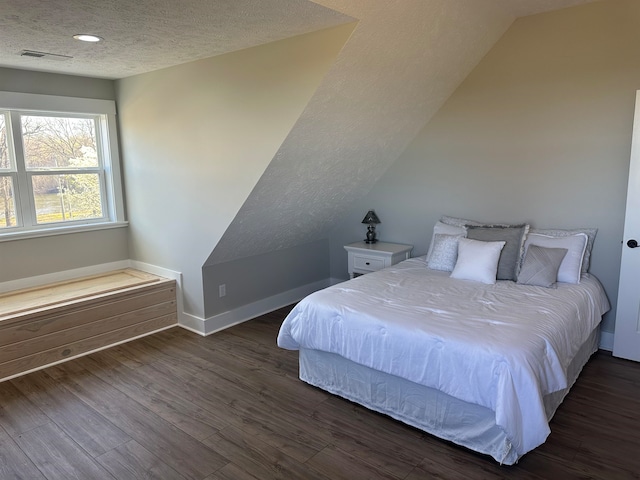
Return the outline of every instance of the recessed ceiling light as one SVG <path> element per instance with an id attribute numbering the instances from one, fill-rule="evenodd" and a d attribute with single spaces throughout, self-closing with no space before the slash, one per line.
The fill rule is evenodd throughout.
<path id="1" fill-rule="evenodd" d="M 77 34 L 73 36 L 74 39 L 86 42 L 99 42 L 103 40 L 104 39 L 100 37 L 95 35 L 89 34 Z"/>

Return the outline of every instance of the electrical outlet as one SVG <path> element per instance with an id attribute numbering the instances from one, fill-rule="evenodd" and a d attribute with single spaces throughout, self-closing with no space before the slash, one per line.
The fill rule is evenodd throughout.
<path id="1" fill-rule="evenodd" d="M 219 287 L 219 297 L 224 297 L 226 294 L 226 284 L 220 284 Z"/>

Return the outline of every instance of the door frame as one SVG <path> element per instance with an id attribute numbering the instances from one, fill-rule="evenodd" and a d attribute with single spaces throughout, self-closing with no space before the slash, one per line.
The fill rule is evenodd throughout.
<path id="1" fill-rule="evenodd" d="M 634 212 L 636 216 L 640 218 L 640 89 L 636 94 L 636 98 L 630 159 L 624 227 L 619 282 L 613 348 L 613 356 L 631 360 L 640 361 L 640 287 L 634 279 L 636 274 L 640 271 L 640 248 L 630 248 L 626 243 L 631 240 L 637 240 L 640 244 L 640 220 L 632 219 L 629 213 Z"/>

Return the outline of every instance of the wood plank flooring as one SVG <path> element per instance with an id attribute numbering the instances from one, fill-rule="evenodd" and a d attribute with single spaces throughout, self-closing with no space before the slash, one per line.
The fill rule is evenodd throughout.
<path id="1" fill-rule="evenodd" d="M 640 478 L 640 364 L 620 360 L 600 351 L 592 358 L 554 418 L 547 442 L 511 467 L 501 466 L 488 457 L 468 451 L 312 387 L 297 379 L 297 352 L 279 349 L 275 344 L 278 327 L 289 309 L 283 309 L 203 339 L 178 327 L 0 384 L 0 479 L 195 479 L 199 480 L 292 479 L 500 479 L 617 479 Z"/>

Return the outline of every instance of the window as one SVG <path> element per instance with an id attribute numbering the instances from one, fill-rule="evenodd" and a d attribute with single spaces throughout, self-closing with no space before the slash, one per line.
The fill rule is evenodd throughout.
<path id="1" fill-rule="evenodd" d="M 115 105 L 108 101 L 7 93 L 0 91 L 0 238 L 28 233 L 60 232 L 124 224 L 115 127 Z"/>

